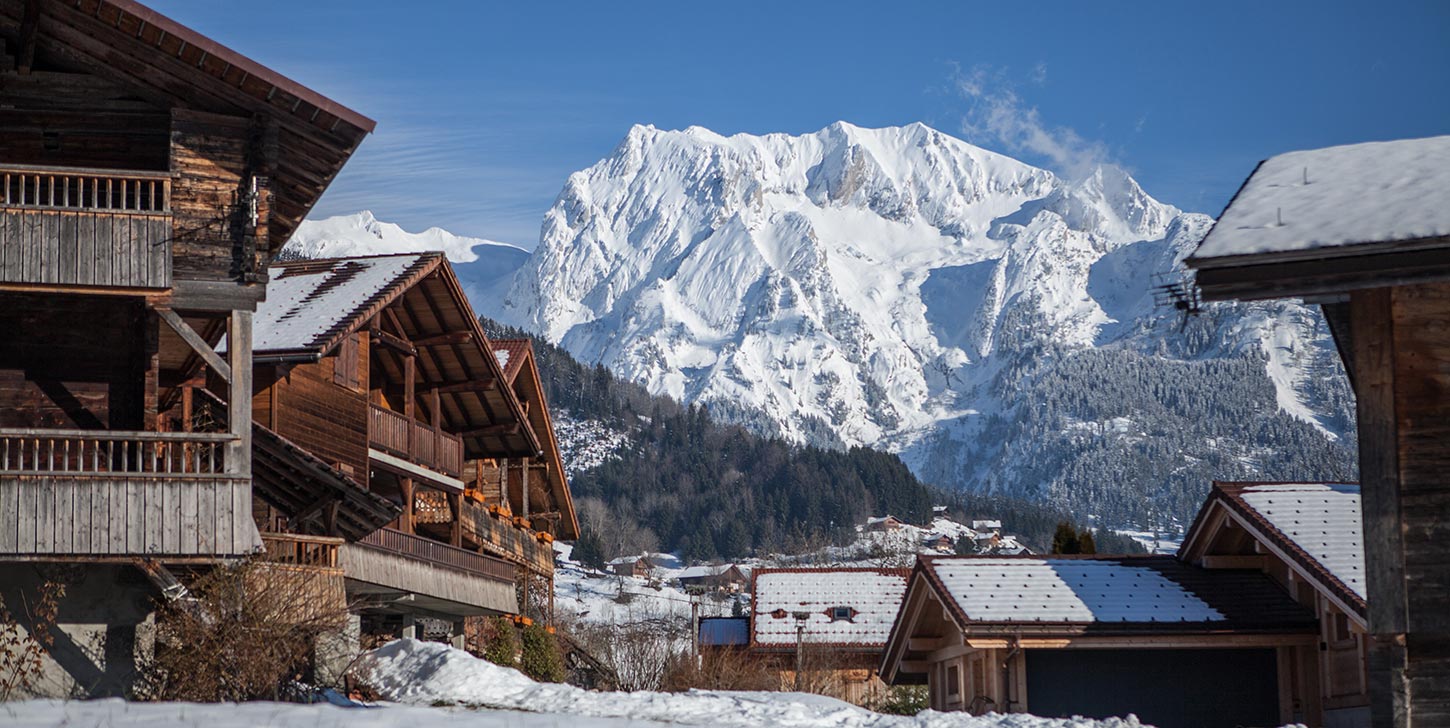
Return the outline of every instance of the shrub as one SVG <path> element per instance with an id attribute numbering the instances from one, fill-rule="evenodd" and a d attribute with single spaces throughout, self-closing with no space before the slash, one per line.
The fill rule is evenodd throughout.
<path id="1" fill-rule="evenodd" d="M 531 624 L 523 629 L 520 668 L 526 675 L 538 681 L 558 683 L 563 682 L 566 677 L 562 653 L 554 636 L 539 624 Z"/>
<path id="2" fill-rule="evenodd" d="M 520 649 L 516 628 L 508 619 L 501 617 L 494 617 L 485 622 L 482 636 L 483 646 L 481 657 L 496 664 L 507 667 L 515 667 Z"/>
<path id="3" fill-rule="evenodd" d="M 330 594 L 316 575 L 257 561 L 217 567 L 191 583 L 188 597 L 162 603 L 157 610 L 157 642 L 155 654 L 143 665 L 135 696 L 142 699 L 205 702 L 233 702 L 257 699 L 278 699 L 288 685 L 308 671 L 320 635 L 341 629 L 347 617 L 346 603 Z"/>
<path id="4" fill-rule="evenodd" d="M 889 714 L 914 716 L 929 707 L 929 696 L 927 687 L 923 685 L 901 685 L 890 687 L 880 700 L 866 707 L 880 713 Z"/>
<path id="5" fill-rule="evenodd" d="M 55 640 L 50 630 L 55 626 L 59 610 L 59 602 L 65 593 L 65 584 L 54 580 L 47 580 L 41 585 L 39 602 L 30 617 L 30 630 L 25 630 L 0 598 L 0 703 L 33 691 L 43 668 L 43 659 Z"/>

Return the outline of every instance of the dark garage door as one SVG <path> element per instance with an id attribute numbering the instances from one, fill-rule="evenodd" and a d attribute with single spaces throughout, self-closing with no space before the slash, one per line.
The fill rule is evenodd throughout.
<path id="1" fill-rule="evenodd" d="M 1081 716 L 1099 718 L 1135 713 L 1142 721 L 1163 728 L 1233 728 L 1237 726 L 1278 726 L 1276 660 L 1272 649 L 1167 650 L 1163 649 L 1116 650 L 1059 649 L 1055 650 L 1028 650 L 1026 656 L 1028 710 L 1032 714 L 1051 717 Z"/>

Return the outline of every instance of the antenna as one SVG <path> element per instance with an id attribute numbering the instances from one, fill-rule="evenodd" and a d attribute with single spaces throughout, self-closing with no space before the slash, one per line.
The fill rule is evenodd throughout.
<path id="1" fill-rule="evenodd" d="M 1198 315 L 1202 309 L 1202 300 L 1200 291 L 1192 277 L 1188 272 L 1181 269 L 1166 273 L 1153 274 L 1154 285 L 1152 291 L 1156 307 L 1170 307 L 1179 312 L 1181 316 L 1179 329 L 1181 333 L 1185 329 L 1189 317 Z"/>

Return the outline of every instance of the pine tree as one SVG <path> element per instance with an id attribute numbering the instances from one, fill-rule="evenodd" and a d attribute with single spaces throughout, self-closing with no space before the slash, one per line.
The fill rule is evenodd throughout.
<path id="1" fill-rule="evenodd" d="M 1088 528 L 1083 528 L 1078 535 L 1079 549 L 1079 553 L 1086 554 L 1096 554 L 1097 550 L 1094 536 L 1092 530 Z"/>
<path id="2" fill-rule="evenodd" d="M 574 559 L 585 566 L 597 570 L 603 570 L 607 564 L 604 557 L 602 540 L 593 529 L 585 529 L 575 543 L 572 553 Z"/>
<path id="3" fill-rule="evenodd" d="M 1053 537 L 1051 554 L 1077 554 L 1082 553 L 1079 535 L 1076 529 L 1069 522 L 1063 521 L 1058 523 Z"/>

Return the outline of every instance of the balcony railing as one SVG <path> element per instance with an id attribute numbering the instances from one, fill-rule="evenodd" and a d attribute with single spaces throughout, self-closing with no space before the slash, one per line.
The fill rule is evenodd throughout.
<path id="1" fill-rule="evenodd" d="M 87 430 L 0 429 L 0 474 L 90 476 L 174 476 L 197 477 L 220 476 L 226 473 L 224 458 L 226 447 L 234 438 L 230 434 Z"/>
<path id="2" fill-rule="evenodd" d="M 515 577 L 514 566 L 505 561 L 385 527 L 363 538 L 359 544 L 437 565 L 462 571 L 476 575 L 504 581 L 513 581 Z"/>
<path id="3" fill-rule="evenodd" d="M 369 417 L 369 438 L 371 446 L 453 477 L 461 476 L 463 464 L 463 446 L 460 438 L 378 405 L 371 405 Z"/>
<path id="4" fill-rule="evenodd" d="M 172 249 L 171 180 L 167 173 L 70 168 L 55 168 L 0 165 L 0 282 L 66 286 L 100 286 L 118 288 L 166 289 L 172 286 Z"/>
<path id="5" fill-rule="evenodd" d="M 171 179 L 169 173 L 102 169 L 44 167 L 21 165 L 0 165 L 0 203 L 7 207 L 118 212 L 132 214 L 166 214 L 170 212 Z"/>
<path id="6" fill-rule="evenodd" d="M 338 551 L 345 539 L 295 534 L 266 532 L 261 534 L 264 550 L 263 558 L 268 562 L 295 566 L 321 568 L 338 568 Z"/>

